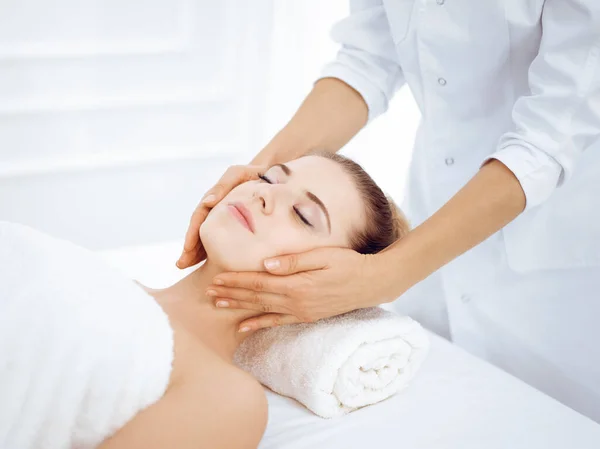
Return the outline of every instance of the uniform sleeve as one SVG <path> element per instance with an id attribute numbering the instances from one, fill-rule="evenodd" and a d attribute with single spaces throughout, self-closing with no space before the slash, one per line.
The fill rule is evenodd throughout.
<path id="1" fill-rule="evenodd" d="M 538 54 L 530 66 L 528 77 L 530 94 L 517 99 L 512 112 L 513 129 L 503 135 L 500 140 L 497 151 L 490 157 L 500 160 L 513 172 L 520 182 L 526 196 L 526 209 L 541 204 L 572 174 L 575 162 L 582 153 L 600 138 L 600 0 L 546 0 L 542 16 L 543 33 Z"/>
<path id="2" fill-rule="evenodd" d="M 320 78 L 334 77 L 343 81 L 360 93 L 368 107 L 369 113 L 368 117 L 369 122 L 387 110 L 389 102 L 395 93 L 404 83 L 404 79 L 398 60 L 386 13 L 381 0 L 350 0 L 350 15 L 333 27 L 331 34 L 332 39 L 342 45 L 336 59 L 324 67 Z"/>

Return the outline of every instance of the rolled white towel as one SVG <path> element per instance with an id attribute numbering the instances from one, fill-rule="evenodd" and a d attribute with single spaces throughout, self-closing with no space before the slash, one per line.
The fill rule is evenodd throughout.
<path id="1" fill-rule="evenodd" d="M 344 415 L 359 408 L 382 401 L 397 393 L 408 385 L 427 354 L 429 341 L 426 333 L 420 324 L 408 317 L 398 315 L 378 307 L 355 311 L 313 323 L 289 325 L 259 331 L 245 340 L 236 353 L 234 361 L 241 368 L 247 371 L 263 384 L 275 392 L 295 399 L 322 418 L 331 418 Z"/>

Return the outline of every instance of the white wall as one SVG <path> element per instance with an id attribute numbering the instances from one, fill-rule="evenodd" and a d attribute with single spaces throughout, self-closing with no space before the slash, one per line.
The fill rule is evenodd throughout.
<path id="1" fill-rule="evenodd" d="M 288 119 L 310 88 L 323 63 L 336 54 L 327 34 L 332 23 L 346 14 L 347 1 L 223 0 L 219 2 L 204 0 L 3 0 L 0 4 L 0 219 L 22 222 L 95 249 L 150 243 L 181 238 L 197 200 L 230 163 L 246 163 Z M 385 118 L 379 119 L 344 150 L 357 158 L 389 192 L 399 197 L 418 113 L 407 95 L 400 95 Z"/>
<path id="2" fill-rule="evenodd" d="M 248 157 L 250 149 L 257 146 L 257 131 L 262 121 L 265 73 L 267 68 L 272 5 L 270 0 L 223 0 L 218 2 L 202 0 L 3 0 L 0 4 L 0 218 L 27 223 L 95 249 L 174 238 L 184 232 L 184 224 L 200 194 L 208 185 L 205 174 L 221 172 L 233 157 Z"/>

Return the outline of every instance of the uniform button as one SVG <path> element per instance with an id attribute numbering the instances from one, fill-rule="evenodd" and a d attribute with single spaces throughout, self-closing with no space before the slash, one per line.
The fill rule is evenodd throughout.
<path id="1" fill-rule="evenodd" d="M 449 157 L 445 159 L 445 164 L 448 166 L 450 166 L 454 164 L 454 159 L 451 157 Z"/>
<path id="2" fill-rule="evenodd" d="M 444 86 L 448 83 L 447 82 L 444 78 L 440 77 L 439 79 L 438 77 L 438 84 L 442 86 Z"/>
<path id="3" fill-rule="evenodd" d="M 442 5 L 445 3 L 445 0 L 436 0 L 437 4 L 441 6 Z"/>
<path id="4" fill-rule="evenodd" d="M 471 297 L 469 295 L 465 294 L 463 294 L 460 299 L 462 300 L 460 301 L 466 304 L 470 302 L 471 301 Z"/>

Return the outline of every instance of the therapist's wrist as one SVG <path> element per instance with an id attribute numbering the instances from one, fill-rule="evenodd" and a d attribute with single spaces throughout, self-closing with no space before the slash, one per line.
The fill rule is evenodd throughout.
<path id="1" fill-rule="evenodd" d="M 394 301 L 408 290 L 416 281 L 412 282 L 408 276 L 409 272 L 403 268 L 406 266 L 404 251 L 399 247 L 399 241 L 377 254 L 368 256 L 368 273 L 367 275 L 374 293 L 371 307 L 385 303 L 390 303 Z"/>
<path id="2" fill-rule="evenodd" d="M 478 244 L 503 227 L 521 213 L 525 206 L 525 195 L 517 178 L 502 162 L 492 159 L 453 197 L 430 217 L 380 254 L 376 264 L 381 273 L 377 278 L 384 280 L 383 284 L 387 289 L 382 293 L 388 297 L 398 297 L 454 259 Z"/>
<path id="3" fill-rule="evenodd" d="M 280 163 L 285 163 L 300 157 L 310 152 L 313 148 L 309 143 L 303 140 L 300 136 L 295 137 L 295 133 L 288 130 L 282 130 L 279 134 L 274 137 L 264 148 L 250 163 L 252 165 L 262 165 L 271 166 Z"/>

